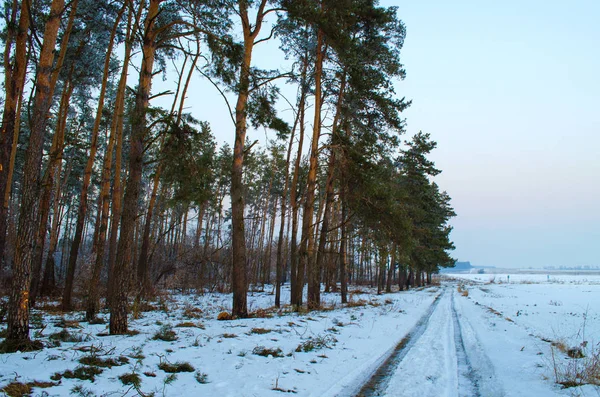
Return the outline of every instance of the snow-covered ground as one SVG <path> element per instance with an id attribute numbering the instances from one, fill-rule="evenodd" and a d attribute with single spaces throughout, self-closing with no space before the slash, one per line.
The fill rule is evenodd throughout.
<path id="1" fill-rule="evenodd" d="M 352 294 L 350 306 L 340 305 L 338 294 L 324 294 L 326 311 L 297 314 L 274 309 L 271 291 L 253 293 L 249 300 L 249 310 L 270 316 L 221 322 L 216 319 L 220 312 L 230 309 L 231 296 L 226 294 L 186 295 L 176 294 L 164 296 L 154 304 L 156 310 L 141 313 L 141 318 L 130 321 L 130 328 L 140 333 L 130 336 L 106 336 L 107 324 L 90 325 L 81 321 L 83 313 L 65 316 L 34 312 L 34 336 L 50 344 L 49 336 L 66 328 L 73 335 L 82 337 L 84 341 L 68 342 L 36 352 L 0 355 L 0 388 L 12 382 L 50 381 L 54 374 L 77 368 L 84 357 L 113 358 L 119 366 L 106 368 L 91 381 L 63 377 L 48 388 L 33 390 L 33 395 L 89 395 L 134 395 L 277 396 L 284 392 L 305 396 L 387 395 L 392 396 L 599 396 L 600 392 L 594 385 L 564 389 L 555 383 L 555 369 L 575 362 L 551 343 L 577 347 L 586 340 L 586 353 L 597 344 L 600 328 L 600 277 L 594 280 L 548 280 L 546 275 L 535 276 L 521 283 L 512 275 L 508 284 L 497 275 L 492 284 L 488 275 L 463 275 L 443 282 L 441 286 L 377 296 L 365 287 Z M 159 368 L 159 363 L 190 363 L 194 371 L 171 374 Z M 124 385 L 119 376 L 133 373 L 139 375 L 140 386 Z M 153 338 L 160 330 L 176 332 L 176 341 L 165 341 Z M 257 355 L 262 347 L 273 350 L 265 356 Z M 289 290 L 285 289 L 282 301 L 288 301 Z M 370 383 L 375 385 L 372 391 L 363 386 Z"/>

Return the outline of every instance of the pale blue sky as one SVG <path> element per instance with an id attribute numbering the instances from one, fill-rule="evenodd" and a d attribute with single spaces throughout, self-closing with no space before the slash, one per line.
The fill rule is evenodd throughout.
<path id="1" fill-rule="evenodd" d="M 413 99 L 413 106 L 405 112 L 409 135 L 421 130 L 431 133 L 439 145 L 433 156 L 442 173 L 437 182 L 451 195 L 458 216 L 452 222 L 454 229 L 452 237 L 456 245 L 455 257 L 480 265 L 512 267 L 555 265 L 600 265 L 600 1 L 409 1 L 382 1 L 382 5 L 399 6 L 398 14 L 407 26 L 407 36 L 403 53 L 407 79 L 396 86 L 399 93 Z"/>
<path id="2" fill-rule="evenodd" d="M 408 128 L 407 137 L 421 130 L 429 133 L 440 144 L 432 156 L 443 173 L 437 179 L 442 189 L 447 190 L 458 215 L 452 222 L 454 229 L 452 236 L 457 248 L 453 255 L 460 260 L 469 260 L 475 265 L 506 267 L 600 265 L 600 4 L 600 0 L 547 1 L 535 0 L 507 1 L 382 0 L 381 5 L 398 7 L 398 15 L 406 24 L 407 36 L 402 55 L 408 77 L 397 85 L 397 93 L 414 101 L 405 114 Z M 210 122 L 218 141 L 233 144 L 233 128 L 223 102 L 215 96 L 216 90 L 196 75 L 185 106 L 196 117 Z M 268 44 L 257 47 L 254 62 L 269 68 L 281 67 L 286 64 L 275 45 Z M 249 131 L 249 139 L 264 141 L 265 131 Z M 162 84 L 155 79 L 154 91 L 159 91 Z M 288 95 L 293 96 L 293 89 L 285 89 Z"/>

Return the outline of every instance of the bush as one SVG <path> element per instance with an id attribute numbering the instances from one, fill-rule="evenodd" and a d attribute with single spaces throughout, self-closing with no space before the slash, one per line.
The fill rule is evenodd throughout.
<path id="1" fill-rule="evenodd" d="M 165 325 L 161 327 L 159 331 L 157 331 L 153 337 L 154 340 L 170 341 L 174 341 L 178 339 L 176 332 L 174 331 L 170 325 Z"/>
<path id="2" fill-rule="evenodd" d="M 337 343 L 337 339 L 330 335 L 324 336 L 318 336 L 312 339 L 312 337 L 298 345 L 295 351 L 298 352 L 308 352 L 325 348 L 331 348 L 331 345 Z"/>
<path id="3" fill-rule="evenodd" d="M 552 361 L 555 378 L 555 382 L 566 388 L 580 386 L 587 384 L 600 386 L 600 345 L 592 346 L 588 346 L 588 341 L 582 341 L 579 346 L 568 348 L 562 343 L 553 344 L 552 351 Z M 560 352 L 566 354 L 568 358 L 563 360 L 556 357 L 555 347 Z"/>
<path id="4" fill-rule="evenodd" d="M 81 335 L 78 335 L 70 333 L 66 328 L 63 328 L 62 330 L 56 333 L 49 335 L 49 339 L 55 341 L 65 342 L 70 343 L 82 342 L 87 340 L 87 338 Z"/>
<path id="5" fill-rule="evenodd" d="M 122 385 L 131 385 L 135 387 L 135 388 L 139 388 L 141 385 L 141 379 L 139 375 L 137 373 L 131 372 L 132 373 L 128 373 L 118 376 L 119 380 L 124 384 Z"/>

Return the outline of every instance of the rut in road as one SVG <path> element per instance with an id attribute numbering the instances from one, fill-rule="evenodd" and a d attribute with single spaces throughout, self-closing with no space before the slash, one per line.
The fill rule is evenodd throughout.
<path id="1" fill-rule="evenodd" d="M 415 326 L 397 345 L 393 353 L 375 372 L 371 378 L 367 381 L 356 395 L 356 397 L 364 397 L 379 396 L 383 394 L 387 388 L 390 379 L 399 364 L 404 358 L 410 349 L 422 335 L 428 327 L 429 320 L 439 303 L 443 293 L 437 296 L 428 310 L 421 318 Z"/>
<path id="2" fill-rule="evenodd" d="M 446 370 L 451 370 L 444 382 L 442 377 L 437 380 L 445 383 L 437 384 L 452 394 L 454 389 L 457 396 L 481 397 L 479 381 L 476 373 L 473 369 L 466 351 L 460 322 L 454 304 L 454 294 L 447 289 L 438 296 L 428 311 L 411 331 L 396 347 L 389 359 L 380 366 L 372 377 L 365 384 L 356 396 L 366 397 L 387 395 L 389 391 L 394 395 L 402 395 L 402 388 L 398 388 L 398 378 L 403 376 L 403 370 L 408 364 L 402 362 L 411 350 L 419 351 L 423 349 L 424 344 L 429 345 L 432 332 L 448 334 L 439 336 L 446 340 L 444 349 L 446 360 L 455 361 L 455 365 L 446 366 Z M 433 323 L 429 322 L 435 312 L 436 319 Z M 411 376 L 409 382 L 420 382 Z M 430 382 L 431 378 L 423 378 L 423 382 Z M 426 331 L 430 335 L 426 338 L 422 337 Z M 394 385 L 393 389 L 389 390 L 391 380 Z M 440 301 L 445 301 L 442 306 L 438 308 Z"/>
<path id="3" fill-rule="evenodd" d="M 455 307 L 454 292 L 451 297 L 452 301 L 451 307 L 454 333 L 454 338 L 456 351 L 458 375 L 458 384 L 459 396 L 463 395 L 466 397 L 472 396 L 477 397 L 481 396 L 479 389 L 479 379 L 470 362 L 465 349 L 462 330 Z"/>

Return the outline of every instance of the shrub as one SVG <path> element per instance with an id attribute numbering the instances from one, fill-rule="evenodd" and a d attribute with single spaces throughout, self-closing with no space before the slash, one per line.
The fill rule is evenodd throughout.
<path id="1" fill-rule="evenodd" d="M 318 336 L 314 338 L 312 337 L 298 345 L 295 351 L 298 352 L 308 352 L 325 348 L 331 348 L 331 345 L 337 343 L 337 339 L 330 335 L 324 336 Z"/>
<path id="2" fill-rule="evenodd" d="M 163 325 L 155 334 L 153 337 L 154 340 L 170 341 L 174 341 L 178 339 L 176 332 L 174 331 L 170 325 Z"/>
<path id="3" fill-rule="evenodd" d="M 86 341 L 87 337 L 70 333 L 66 328 L 63 328 L 62 330 L 56 333 L 49 335 L 50 340 L 63 342 L 72 343 Z"/>
<path id="4" fill-rule="evenodd" d="M 552 343 L 552 361 L 555 378 L 555 382 L 566 388 L 580 386 L 587 384 L 600 386 L 600 345 L 593 346 L 589 346 L 587 341 L 583 340 L 578 346 L 568 348 L 564 342 Z M 567 355 L 568 359 L 560 359 L 556 357 L 555 349 Z"/>
<path id="5" fill-rule="evenodd" d="M 122 385 L 131 385 L 135 387 L 135 388 L 139 388 L 141 384 L 141 379 L 139 375 L 139 374 L 132 372 L 131 373 L 127 373 L 119 376 L 119 380 L 124 384 Z"/>

